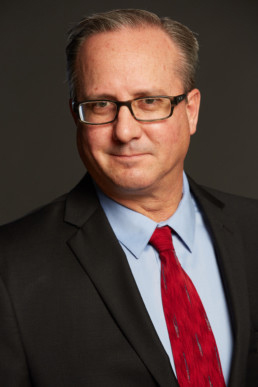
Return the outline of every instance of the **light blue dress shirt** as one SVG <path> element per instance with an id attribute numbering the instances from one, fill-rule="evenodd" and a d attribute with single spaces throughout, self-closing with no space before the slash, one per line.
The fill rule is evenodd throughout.
<path id="1" fill-rule="evenodd" d="M 121 205 L 109 198 L 97 189 L 100 202 L 115 234 L 124 252 L 147 310 L 157 333 L 169 357 L 173 369 L 176 375 L 174 362 L 165 319 L 162 304 L 160 281 L 160 260 L 157 252 L 148 242 L 156 227 L 168 225 L 174 230 L 173 237 L 173 242 L 176 253 L 181 265 L 193 282 L 198 292 L 203 304 L 215 337 L 219 353 L 225 381 L 228 382 L 232 355 L 233 343 L 230 320 L 222 283 L 212 243 L 201 214 L 190 192 L 186 176 L 184 173 L 183 186 L 183 196 L 175 213 L 166 221 L 157 223 L 145 216 Z"/>

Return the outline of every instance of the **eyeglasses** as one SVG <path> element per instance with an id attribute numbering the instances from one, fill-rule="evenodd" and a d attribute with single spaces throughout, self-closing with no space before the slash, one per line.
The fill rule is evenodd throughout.
<path id="1" fill-rule="evenodd" d="M 152 96 L 142 97 L 127 101 L 116 101 L 104 99 L 102 100 L 89 100 L 82 102 L 73 101 L 72 106 L 74 111 L 78 116 L 81 122 L 92 125 L 101 125 L 110 123 L 116 120 L 121 106 L 127 106 L 133 116 L 137 121 L 150 122 L 164 120 L 172 116 L 174 108 L 177 105 L 186 98 L 186 94 L 182 94 L 174 97 L 168 96 Z"/>

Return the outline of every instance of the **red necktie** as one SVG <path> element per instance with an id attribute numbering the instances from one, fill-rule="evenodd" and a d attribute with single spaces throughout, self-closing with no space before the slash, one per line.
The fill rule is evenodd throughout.
<path id="1" fill-rule="evenodd" d="M 163 307 L 173 355 L 179 385 L 182 387 L 188 386 L 199 387 L 225 387 L 225 383 L 220 362 L 219 355 L 214 336 L 203 306 L 199 296 L 191 280 L 180 265 L 173 246 L 171 233 L 171 229 L 167 226 L 160 228 L 156 228 L 149 242 L 158 252 L 161 260 L 161 290 Z"/>

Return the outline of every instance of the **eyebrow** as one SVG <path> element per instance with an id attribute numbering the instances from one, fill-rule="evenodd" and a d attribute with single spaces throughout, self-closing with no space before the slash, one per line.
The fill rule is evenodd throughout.
<path id="1" fill-rule="evenodd" d="M 138 91 L 134 93 L 133 92 L 133 97 L 129 99 L 134 99 L 140 97 L 156 96 L 163 95 L 168 95 L 166 91 L 165 93 L 164 90 L 157 89 L 153 90 Z M 103 94 L 90 95 L 86 97 L 85 96 L 85 100 L 112 100 L 116 101 L 118 100 L 114 95 L 110 94 L 103 93 Z"/>

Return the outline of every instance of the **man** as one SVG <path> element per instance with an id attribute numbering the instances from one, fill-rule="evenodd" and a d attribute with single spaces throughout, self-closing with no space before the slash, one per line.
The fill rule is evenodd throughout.
<path id="1" fill-rule="evenodd" d="M 191 136 L 196 130 L 201 93 L 194 86 L 198 44 L 193 34 L 184 26 L 167 18 L 161 19 L 149 12 L 136 10 L 118 10 L 85 18 L 71 30 L 67 51 L 69 80 L 71 91 L 71 109 L 77 128 L 78 149 L 88 173 L 74 190 L 38 211 L 2 229 L 0 235 L 1 250 L 0 271 L 1 275 L 0 378 L 3 386 L 164 386 L 255 386 L 257 382 L 257 264 L 257 203 L 200 187 L 184 174 L 184 162 Z M 162 229 L 171 234 L 180 265 L 176 263 L 179 276 L 172 282 L 163 256 L 153 240 L 156 230 Z M 186 303 L 198 305 L 202 316 L 188 313 L 178 292 L 180 275 L 184 277 Z M 184 345 L 180 354 L 172 329 L 181 340 L 181 330 L 185 330 Z M 195 350 L 191 343 L 190 330 L 198 328 L 195 321 L 202 326 L 200 333 L 194 335 Z M 202 339 L 204 316 L 210 338 Z M 178 262 L 173 249 L 169 248 L 169 261 Z M 177 318 L 178 308 L 185 318 Z M 213 353 L 208 361 L 209 344 Z"/>

